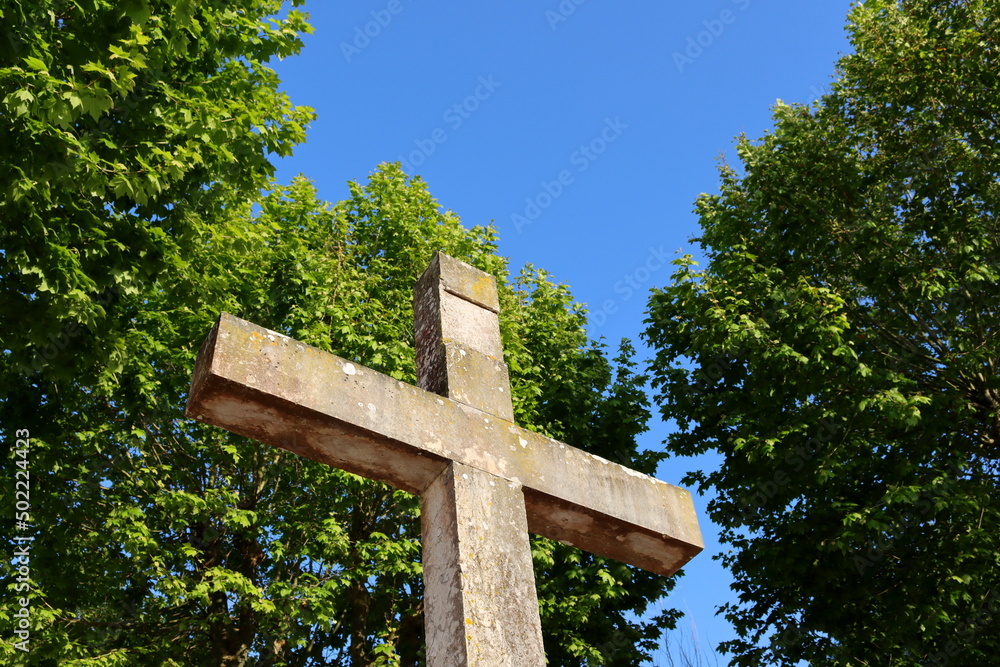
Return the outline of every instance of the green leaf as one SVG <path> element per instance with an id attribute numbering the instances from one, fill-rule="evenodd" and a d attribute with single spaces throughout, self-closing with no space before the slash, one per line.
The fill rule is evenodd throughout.
<path id="1" fill-rule="evenodd" d="M 40 72 L 48 71 L 48 67 L 45 62 L 36 57 L 30 56 L 24 58 L 23 62 L 27 65 L 29 69 Z"/>
<path id="2" fill-rule="evenodd" d="M 946 661 L 971 665 L 994 664 L 1000 635 L 969 627 L 1000 586 L 994 525 L 1000 517 L 997 490 L 999 386 L 994 371 L 1000 348 L 993 324 L 1000 309 L 1000 291 L 981 267 L 995 267 L 1000 257 L 1000 156 L 995 149 L 1000 71 L 996 63 L 997 3 L 978 0 L 957 5 L 924 0 L 854 4 L 848 24 L 852 48 L 839 62 L 832 92 L 810 107 L 780 103 L 774 107 L 774 128 L 758 141 L 738 139 L 739 168 L 721 167 L 718 193 L 696 201 L 708 266 L 696 274 L 680 263 L 669 286 L 651 297 L 645 337 L 656 355 L 649 368 L 662 416 L 679 424 L 665 445 L 672 455 L 716 455 L 719 466 L 687 476 L 715 498 L 710 509 L 729 548 L 722 560 L 732 569 L 740 599 L 726 610 L 742 638 L 730 644 L 734 665 L 860 664 L 912 665 Z"/>

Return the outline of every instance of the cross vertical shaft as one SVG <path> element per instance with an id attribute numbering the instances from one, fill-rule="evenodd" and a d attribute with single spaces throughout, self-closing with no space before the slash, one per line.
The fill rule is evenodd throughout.
<path id="1" fill-rule="evenodd" d="M 422 529 L 427 657 L 429 667 L 543 667 L 545 663 L 522 485 L 475 468 L 452 461 L 422 494 Z M 497 292 L 494 277 L 439 252 L 416 285 L 414 299 L 419 387 L 508 421 L 513 421 L 508 374 L 503 360 L 499 329 Z"/>

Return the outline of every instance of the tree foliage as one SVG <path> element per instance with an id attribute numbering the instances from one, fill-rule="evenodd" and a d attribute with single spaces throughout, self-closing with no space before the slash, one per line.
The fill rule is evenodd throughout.
<path id="1" fill-rule="evenodd" d="M 492 228 L 464 228 L 455 214 L 441 210 L 420 179 L 408 179 L 396 165 L 383 165 L 365 185 L 350 183 L 350 198 L 333 206 L 322 204 L 305 178 L 274 190 L 255 207 L 231 208 L 229 222 L 207 230 L 184 264 L 134 292 L 122 294 L 107 314 L 116 330 L 127 331 L 120 372 L 103 380 L 26 375 L 5 355 L 0 378 L 9 388 L 0 408 L 2 427 L 30 429 L 33 521 L 31 664 L 110 665 L 422 665 L 423 637 L 418 498 L 181 417 L 197 347 L 222 309 L 407 381 L 415 382 L 412 286 L 435 252 L 442 250 L 499 277 L 502 333 L 519 423 L 651 473 L 657 456 L 637 450 L 635 439 L 650 414 L 626 343 L 614 363 L 584 332 L 585 316 L 565 287 L 531 266 L 510 277 Z M 551 665 L 636 665 L 677 617 L 674 611 L 644 622 L 635 618 L 670 588 L 671 581 L 540 538 L 532 540 L 548 660 Z M 12 634 L 4 628 L 0 660 L 14 665 L 27 659 L 6 641 Z M 9 628 L 14 602 L 8 593 L 0 610 L 0 625 Z"/>
<path id="2" fill-rule="evenodd" d="M 995 1 L 879 0 L 857 4 L 848 23 L 855 53 L 842 58 L 833 92 L 811 107 L 777 104 L 774 130 L 759 141 L 739 140 L 740 172 L 724 165 L 720 193 L 697 200 L 707 267 L 682 258 L 671 285 L 652 296 L 646 335 L 656 351 L 653 370 L 663 414 L 680 424 L 668 447 L 677 454 L 722 453 L 720 469 L 694 473 L 688 479 L 718 493 L 710 511 L 733 550 L 721 556 L 735 575 L 739 600 L 724 608 L 742 638 L 727 645 L 737 664 L 991 665 L 1000 649 L 1000 556 L 998 477 L 1000 470 L 1000 155 L 1000 5 Z"/>
<path id="3" fill-rule="evenodd" d="M 0 315 L 5 323 L 0 342 L 18 367 L 62 377 L 89 372 L 88 364 L 97 361 L 113 372 L 123 366 L 127 333 L 111 329 L 107 310 L 122 294 L 135 294 L 164 271 L 180 270 L 189 252 L 204 243 L 221 210 L 259 194 L 273 174 L 268 154 L 287 155 L 301 140 L 312 111 L 292 106 L 267 61 L 297 53 L 302 33 L 310 30 L 302 13 L 290 9 L 281 19 L 272 18 L 283 6 L 282 0 L 251 0 L 238 3 L 150 0 L 7 0 L 0 9 L 0 152 L 5 156 L 0 165 Z"/>

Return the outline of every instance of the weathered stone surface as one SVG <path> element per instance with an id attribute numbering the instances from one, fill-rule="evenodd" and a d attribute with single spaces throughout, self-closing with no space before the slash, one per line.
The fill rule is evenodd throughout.
<path id="1" fill-rule="evenodd" d="M 494 278 L 485 273 L 439 252 L 415 285 L 414 298 L 418 387 L 479 409 L 507 420 L 513 420 L 508 371 L 503 359 L 498 316 L 498 297 Z"/>
<path id="2" fill-rule="evenodd" d="M 545 663 L 523 496 L 519 484 L 460 464 L 449 464 L 423 493 L 421 514 L 425 595 L 425 621 L 428 665 L 445 667 L 544 667 Z"/>
<path id="3" fill-rule="evenodd" d="M 299 454 L 421 495 L 428 666 L 435 667 L 544 667 L 545 661 L 528 535 L 528 530 L 665 575 L 670 575 L 703 548 L 691 498 L 686 491 L 515 426 L 500 336 L 495 279 L 440 252 L 416 285 L 414 298 L 419 389 L 224 313 L 200 351 L 189 396 L 187 415 Z"/>
<path id="4" fill-rule="evenodd" d="M 415 493 L 422 493 L 452 460 L 523 485 L 531 531 L 668 576 L 704 548 L 689 492 L 537 434 L 475 408 L 430 393 L 224 313 L 203 346 L 196 366 L 187 411 L 188 416 Z"/>
<path id="5" fill-rule="evenodd" d="M 499 312 L 498 293 L 494 277 L 446 254 L 439 252 L 432 261 L 425 273 L 436 274 L 443 285 L 445 290 L 495 313 Z"/>

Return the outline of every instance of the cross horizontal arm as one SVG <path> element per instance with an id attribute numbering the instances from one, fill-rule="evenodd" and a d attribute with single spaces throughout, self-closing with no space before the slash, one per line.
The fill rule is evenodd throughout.
<path id="1" fill-rule="evenodd" d="M 425 391 L 235 317 L 223 313 L 199 353 L 187 407 L 188 416 L 323 463 L 381 481 L 413 493 L 422 493 L 452 460 L 523 485 L 529 531 L 663 575 L 671 575 L 704 548 L 690 492 L 548 438 L 468 406 Z"/>

